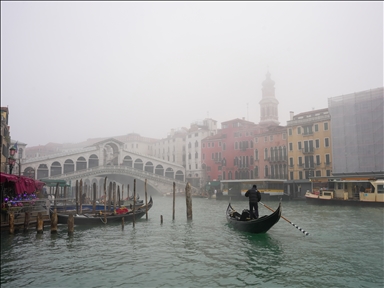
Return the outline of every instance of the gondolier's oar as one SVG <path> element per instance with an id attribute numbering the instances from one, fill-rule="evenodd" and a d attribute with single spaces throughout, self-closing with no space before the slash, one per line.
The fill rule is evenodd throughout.
<path id="1" fill-rule="evenodd" d="M 292 225 L 300 231 L 304 233 L 307 236 L 310 234 L 292 222 L 287 219 L 283 216 L 281 215 L 280 217 L 284 219 L 286 221 Z M 275 211 L 263 203 L 262 202 L 258 202 L 261 204 L 265 207 L 273 212 L 275 212 Z"/>

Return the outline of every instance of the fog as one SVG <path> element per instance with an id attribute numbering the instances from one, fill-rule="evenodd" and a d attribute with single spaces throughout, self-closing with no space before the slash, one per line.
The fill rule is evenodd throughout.
<path id="1" fill-rule="evenodd" d="M 90 138 L 118 136 L 134 132 L 146 137 L 165 138 L 172 128 L 190 127 L 191 123 L 208 117 L 221 122 L 241 118 L 257 123 L 261 120 L 259 106 L 262 84 L 268 71 L 275 82 L 276 96 L 279 102 L 279 122 L 285 126 L 291 110 L 297 113 L 328 107 L 328 98 L 383 86 L 383 2 L 377 2 L 20 2 L 2 1 L 1 6 L 1 107 L 9 107 L 9 122 L 12 139 L 32 146 L 50 143 L 77 143 Z"/>

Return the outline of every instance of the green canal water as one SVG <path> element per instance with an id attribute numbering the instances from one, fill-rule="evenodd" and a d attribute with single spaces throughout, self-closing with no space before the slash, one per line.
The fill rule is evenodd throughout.
<path id="1" fill-rule="evenodd" d="M 324 206 L 314 206 L 301 201 L 287 201 L 282 203 L 282 215 L 311 234 L 306 236 L 282 218 L 267 234 L 255 235 L 233 230 L 226 222 L 225 213 L 228 203 L 214 200 L 193 198 L 193 221 L 187 221 L 185 198 L 177 198 L 175 218 L 172 222 L 172 197 L 154 197 L 154 205 L 150 211 L 148 221 L 141 219 L 134 227 L 126 223 L 124 230 L 119 224 L 86 228 L 75 227 L 74 236 L 68 237 L 66 225 L 60 226 L 56 235 L 51 235 L 48 227 L 40 236 L 33 230 L 10 235 L 6 232 L 1 233 L 1 287 L 190 287 L 377 287 L 384 287 L 384 208 L 368 208 Z M 249 205 L 246 201 L 231 203 L 239 212 Z M 277 209 L 278 202 L 264 201 L 270 208 Z M 259 204 L 260 215 L 272 213 Z M 163 224 L 159 223 L 162 214 Z"/>

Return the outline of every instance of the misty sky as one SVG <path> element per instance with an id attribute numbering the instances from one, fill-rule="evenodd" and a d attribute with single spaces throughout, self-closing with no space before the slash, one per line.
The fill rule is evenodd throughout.
<path id="1" fill-rule="evenodd" d="M 260 119 L 259 102 L 261 98 L 261 85 L 268 70 L 275 82 L 276 96 L 279 102 L 279 119 L 281 125 L 286 125 L 291 110 L 297 113 L 328 107 L 328 98 L 383 86 L 383 2 L 71 2 L 8 2 L 1 2 L 1 106 L 10 108 L 9 122 L 12 139 L 27 143 L 29 147 L 41 144 L 82 142 L 89 138 L 110 137 L 134 132 L 146 137 L 165 138 L 172 128 L 189 127 L 191 123 L 208 117 L 221 122 L 243 117 L 257 124 Z"/>

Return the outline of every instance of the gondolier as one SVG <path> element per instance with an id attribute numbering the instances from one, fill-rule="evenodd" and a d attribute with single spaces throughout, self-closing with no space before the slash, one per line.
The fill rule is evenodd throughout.
<path id="1" fill-rule="evenodd" d="M 249 199 L 249 207 L 251 219 L 256 219 L 259 217 L 258 208 L 258 203 L 261 199 L 261 193 L 257 190 L 257 186 L 255 185 L 253 185 L 253 187 L 245 193 L 245 197 L 248 197 Z"/>

